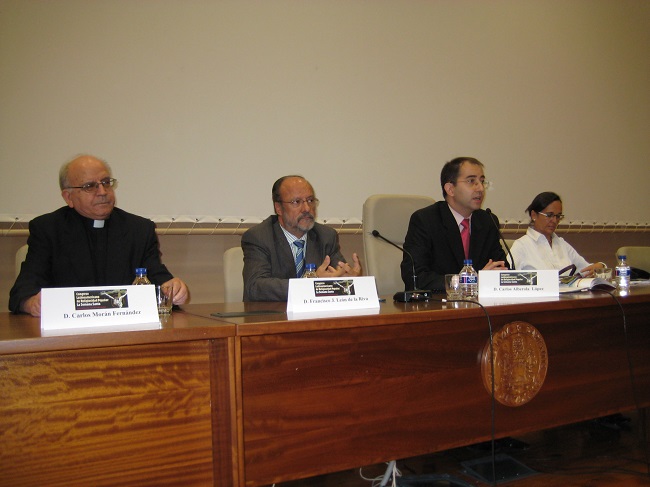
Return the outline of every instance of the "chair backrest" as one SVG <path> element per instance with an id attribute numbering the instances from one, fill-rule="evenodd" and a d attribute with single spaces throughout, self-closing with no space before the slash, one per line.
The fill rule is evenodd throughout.
<path id="1" fill-rule="evenodd" d="M 21 269 L 22 264 L 24 261 L 26 257 L 28 249 L 28 245 L 26 244 L 25 244 L 18 249 L 16 253 L 15 260 L 15 274 L 16 278 L 19 274 Z"/>
<path id="2" fill-rule="evenodd" d="M 398 245 L 403 246 L 411 215 L 417 210 L 434 203 L 434 199 L 426 196 L 414 195 L 378 194 L 370 196 L 364 203 L 362 214 L 363 240 L 366 263 L 365 274 L 375 276 L 378 294 L 383 295 L 391 294 L 404 289 L 404 284 L 401 278 L 400 265 L 403 255 L 399 250 L 382 240 L 373 236 L 372 231 L 377 230 L 380 234 Z"/>
<path id="3" fill-rule="evenodd" d="M 616 257 L 619 255 L 626 255 L 627 262 L 631 267 L 645 271 L 650 273 L 650 246 L 624 246 L 617 249 Z"/>
<path id="4" fill-rule="evenodd" d="M 223 255 L 224 289 L 224 298 L 225 302 L 234 302 L 243 300 L 243 267 L 244 263 L 243 258 L 243 251 L 241 247 L 234 247 L 226 250 Z"/>

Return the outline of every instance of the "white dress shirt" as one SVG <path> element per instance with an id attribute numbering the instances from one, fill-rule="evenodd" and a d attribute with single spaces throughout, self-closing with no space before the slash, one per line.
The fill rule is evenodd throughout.
<path id="1" fill-rule="evenodd" d="M 463 232 L 463 228 L 462 223 L 465 218 L 464 216 L 459 213 L 449 206 L 449 208 L 457 223 L 458 229 L 459 227 L 459 232 Z M 471 234 L 471 214 L 469 218 L 468 216 L 469 221 L 469 225 L 470 236 Z"/>
<path id="2" fill-rule="evenodd" d="M 303 241 L 304 245 L 302 251 L 306 259 L 307 243 L 307 234 L 305 233 L 302 238 L 298 238 L 289 232 L 281 225 L 280 226 L 287 240 L 292 251 L 293 257 L 295 262 L 298 251 L 298 246 L 294 245 L 293 246 L 293 242 L 299 240 Z M 307 263 L 305 261 L 305 266 Z"/>
<path id="3" fill-rule="evenodd" d="M 572 264 L 576 266 L 576 273 L 590 265 L 577 251 L 562 238 L 553 233 L 551 246 L 545 236 L 529 226 L 526 234 L 514 242 L 511 248 L 511 252 L 515 262 L 516 269 L 521 270 L 550 270 L 555 269 L 560 270 Z"/>

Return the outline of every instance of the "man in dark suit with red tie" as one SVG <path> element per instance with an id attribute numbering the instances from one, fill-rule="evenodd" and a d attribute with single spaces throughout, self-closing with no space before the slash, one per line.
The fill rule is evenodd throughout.
<path id="1" fill-rule="evenodd" d="M 506 269 L 506 256 L 501 246 L 497 229 L 498 221 L 481 208 L 489 182 L 485 180 L 483 164 L 475 158 L 467 157 L 459 157 L 445 164 L 441 172 L 441 184 L 444 200 L 414 212 L 411 217 L 403 248 L 413 256 L 418 289 L 428 289 L 436 291 L 445 291 L 444 274 L 457 274 L 463 266 L 464 259 L 468 258 L 473 261 L 473 267 L 478 270 Z M 410 257 L 405 253 L 401 266 L 401 274 L 407 290 L 413 289 L 413 267 Z"/>
<path id="2" fill-rule="evenodd" d="M 29 225 L 28 252 L 20 273 L 10 292 L 9 309 L 13 312 L 23 312 L 40 317 L 40 290 L 45 287 L 74 287 L 108 285 L 129 285 L 134 281 L 136 267 L 146 267 L 151 283 L 172 287 L 173 304 L 182 304 L 187 300 L 189 293 L 185 283 L 172 275 L 161 261 L 158 241 L 153 221 L 126 212 L 115 207 L 115 181 L 108 163 L 90 155 L 82 155 L 63 165 L 59 175 L 61 193 L 67 205 L 51 213 L 34 218 Z"/>
<path id="3" fill-rule="evenodd" d="M 497 230 L 499 223 L 496 217 L 481 209 L 485 194 L 485 190 L 489 185 L 484 176 L 483 164 L 475 158 L 467 157 L 458 157 L 445 164 L 441 172 L 441 184 L 444 200 L 416 211 L 411 217 L 405 240 L 404 247 L 413 257 L 418 288 L 444 292 L 445 288 L 444 278 L 445 274 L 458 274 L 462 268 L 464 259 L 472 259 L 474 269 L 493 270 L 506 269 L 506 256 L 500 244 L 499 234 Z M 409 256 L 405 255 L 401 265 L 401 274 L 407 290 L 412 289 L 413 283 L 413 268 Z M 495 449 L 527 449 L 529 444 L 507 436 L 495 442 Z M 491 446 L 491 441 L 472 446 L 478 450 L 487 451 Z"/>

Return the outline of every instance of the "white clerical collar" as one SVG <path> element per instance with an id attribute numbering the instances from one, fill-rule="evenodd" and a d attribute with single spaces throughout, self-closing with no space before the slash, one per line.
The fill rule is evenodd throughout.
<path id="1" fill-rule="evenodd" d="M 104 228 L 105 222 L 105 220 L 94 220 L 93 223 L 93 228 Z"/>

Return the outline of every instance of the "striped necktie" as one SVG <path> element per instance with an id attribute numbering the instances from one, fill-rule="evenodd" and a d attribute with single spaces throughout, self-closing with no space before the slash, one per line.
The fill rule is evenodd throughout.
<path id="1" fill-rule="evenodd" d="M 305 242 L 302 240 L 296 240 L 292 243 L 298 248 L 295 259 L 296 277 L 299 278 L 302 276 L 304 265 L 304 250 L 303 252 Z"/>

